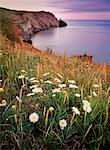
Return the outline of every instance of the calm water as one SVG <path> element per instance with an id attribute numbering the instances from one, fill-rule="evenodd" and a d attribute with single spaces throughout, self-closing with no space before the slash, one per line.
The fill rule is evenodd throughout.
<path id="1" fill-rule="evenodd" d="M 66 21 L 68 24 L 68 26 L 63 28 L 57 28 L 51 29 L 44 31 L 38 33 L 32 38 L 33 46 L 43 50 L 47 50 L 45 49 L 50 48 L 52 49 L 54 53 L 56 53 L 60 55 L 65 54 L 69 56 L 71 56 L 79 54 L 83 54 L 92 55 L 94 58 L 94 62 L 103 62 L 110 63 L 110 20 L 108 21 Z"/>

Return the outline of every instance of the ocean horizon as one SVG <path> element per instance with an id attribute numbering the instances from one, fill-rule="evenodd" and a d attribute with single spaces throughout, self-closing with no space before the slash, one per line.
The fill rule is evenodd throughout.
<path id="1" fill-rule="evenodd" d="M 84 54 L 93 56 L 93 58 L 94 62 L 103 63 L 109 63 L 110 65 L 110 20 L 64 20 L 66 21 L 68 25 L 67 27 L 59 28 L 55 28 L 49 29 L 45 31 L 42 31 L 33 36 L 32 39 L 33 46 L 42 50 L 52 49 L 52 52 L 59 55 L 65 55 L 69 56 L 80 55 L 84 55 Z"/>

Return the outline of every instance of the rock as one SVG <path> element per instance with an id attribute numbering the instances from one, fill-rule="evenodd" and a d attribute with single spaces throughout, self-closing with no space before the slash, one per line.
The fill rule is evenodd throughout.
<path id="1" fill-rule="evenodd" d="M 90 56 L 85 54 L 83 55 L 78 55 L 74 56 L 74 59 L 77 61 L 81 61 L 88 64 L 92 64 L 93 62 L 93 56 Z"/>
<path id="2" fill-rule="evenodd" d="M 67 23 L 60 19 L 59 22 L 59 27 L 63 27 L 67 26 Z"/>
<path id="3" fill-rule="evenodd" d="M 59 26 L 59 22 L 58 20 L 52 13 L 43 11 L 37 12 L 20 11 L 11 10 L 2 8 L 0 8 L 1 9 L 3 9 L 6 13 L 7 14 L 10 16 L 12 20 L 12 24 L 14 24 L 14 28 L 17 30 L 15 31 L 17 36 L 21 38 L 19 39 L 23 39 L 23 41 L 29 41 L 27 42 L 31 43 L 30 40 L 34 34 L 40 31 L 46 30 L 50 28 L 60 27 Z M 18 33 L 19 30 L 19 35 Z"/>

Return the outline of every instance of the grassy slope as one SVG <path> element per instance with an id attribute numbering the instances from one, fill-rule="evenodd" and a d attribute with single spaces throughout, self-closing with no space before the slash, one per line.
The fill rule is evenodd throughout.
<path id="1" fill-rule="evenodd" d="M 110 87 L 106 81 L 106 75 L 105 71 L 101 71 L 100 67 L 92 64 L 88 66 L 88 65 L 73 59 L 65 57 L 60 57 L 41 52 L 31 52 L 26 48 L 30 47 L 22 47 L 19 45 L 12 46 L 9 40 L 0 35 L 0 81 L 1 79 L 0 87 L 4 89 L 4 92 L 1 92 L 0 100 L 6 99 L 7 105 L 0 108 L 2 119 L 2 127 L 0 131 L 0 143 L 4 148 L 8 147 L 8 149 L 16 148 L 25 149 L 36 149 L 36 147 L 39 149 L 63 149 L 61 148 L 67 149 L 72 148 L 76 149 L 80 148 L 95 149 L 105 148 L 105 146 L 109 146 L 109 137 L 110 139 L 109 130 L 110 129 L 109 122 L 110 117 L 109 115 L 110 109 L 109 105 L 110 95 L 109 91 Z M 54 78 L 58 78 L 63 82 L 61 83 L 66 83 L 67 87 L 62 90 L 61 94 L 57 93 L 55 97 L 52 97 L 52 89 L 57 88 L 59 84 L 54 81 Z M 28 88 L 34 84 L 36 84 L 44 90 L 43 94 L 37 94 L 34 96 L 28 97 L 25 95 L 32 91 Z M 91 104 L 92 110 L 93 111 L 89 114 L 84 113 L 81 101 L 86 97 Z M 40 117 L 39 121 L 34 125 L 30 123 L 28 117 L 31 112 L 37 112 Z M 80 109 L 81 115 L 79 116 L 76 115 L 73 121 L 72 125 L 70 125 L 71 120 L 73 115 L 71 109 L 73 105 Z M 69 89 L 69 85 L 68 80 L 73 78 L 76 82 L 79 88 L 75 90 Z M 68 126 L 62 132 L 58 122 L 62 119 L 67 119 Z M 26 77 L 30 78 L 35 77 L 40 83 L 31 83 Z M 48 116 L 48 110 L 50 106 L 54 107 L 55 111 Z M 53 84 L 45 84 L 44 80 L 52 80 Z M 16 100 L 16 95 L 23 100 L 22 104 Z M 23 80 L 17 78 L 22 74 L 26 75 Z M 100 88 L 93 88 L 92 84 L 98 84 Z M 76 99 L 75 93 L 80 93 L 81 97 Z M 42 75 L 47 72 L 51 73 L 45 77 Z M 97 95 L 96 97 L 92 94 L 93 90 Z M 16 107 L 13 110 L 13 104 Z M 21 72 L 25 69 L 25 73 Z M 40 82 L 42 78 L 44 81 Z"/>

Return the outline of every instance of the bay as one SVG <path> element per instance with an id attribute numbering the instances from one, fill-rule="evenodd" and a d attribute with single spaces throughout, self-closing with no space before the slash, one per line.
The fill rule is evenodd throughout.
<path id="1" fill-rule="evenodd" d="M 88 55 L 92 55 L 94 59 L 94 62 L 98 62 L 103 63 L 103 62 L 108 63 L 110 64 L 110 20 L 68 20 L 66 21 L 68 25 L 67 27 L 59 28 L 52 28 L 45 31 L 42 31 L 33 36 L 32 41 L 34 47 L 43 50 L 52 49 L 52 52 L 57 54 L 60 55 L 74 56 L 75 55 L 84 55 L 84 54 Z"/>

